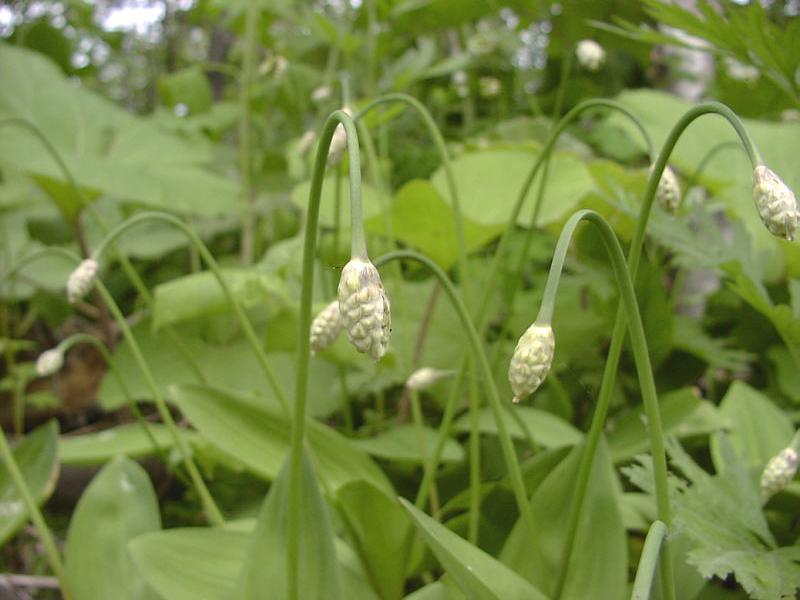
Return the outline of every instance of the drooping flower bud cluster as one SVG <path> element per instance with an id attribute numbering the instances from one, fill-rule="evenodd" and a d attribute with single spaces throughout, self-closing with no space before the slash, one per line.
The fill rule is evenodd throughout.
<path id="1" fill-rule="evenodd" d="M 798 223 L 798 212 L 796 198 L 791 189 L 770 168 L 760 164 L 753 172 L 753 192 L 755 204 L 763 222 L 769 231 L 777 236 L 784 237 L 788 240 L 792 240 Z"/>
<path id="2" fill-rule="evenodd" d="M 782 450 L 768 462 L 762 474 L 761 481 L 761 487 L 762 497 L 764 501 L 768 500 L 770 497 L 784 489 L 794 478 L 800 464 L 800 457 L 797 452 L 791 447 L 787 447 Z"/>
<path id="3" fill-rule="evenodd" d="M 333 344 L 336 340 L 341 332 L 343 325 L 340 317 L 339 302 L 337 299 L 327 305 L 316 317 L 312 323 L 310 331 L 310 343 L 312 352 L 322 352 Z"/>
<path id="4" fill-rule="evenodd" d="M 35 368 L 37 376 L 42 377 L 47 377 L 56 373 L 62 368 L 64 361 L 63 352 L 57 347 L 42 352 L 38 357 L 35 364 Z"/>
<path id="5" fill-rule="evenodd" d="M 579 42 L 576 48 L 576 54 L 578 61 L 583 68 L 593 72 L 598 70 L 605 62 L 606 54 L 605 50 L 594 40 L 587 39 Z"/>
<path id="6" fill-rule="evenodd" d="M 367 354 L 375 360 L 379 359 L 387 352 L 391 325 L 390 304 L 377 269 L 368 258 L 353 258 L 343 268 L 338 288 L 338 301 L 341 320 L 350 341 L 359 351 Z"/>
<path id="7" fill-rule="evenodd" d="M 94 285 L 99 268 L 97 261 L 90 259 L 84 259 L 78 266 L 69 276 L 66 287 L 66 292 L 68 301 L 73 304 L 80 300 L 91 290 Z"/>
<path id="8" fill-rule="evenodd" d="M 514 395 L 513 402 L 517 403 L 535 391 L 545 379 L 549 371 L 553 359 L 555 342 L 552 328 L 549 324 L 541 324 L 535 321 L 519 339 L 510 363 L 508 374 L 509 379 Z"/>
<path id="9" fill-rule="evenodd" d="M 330 143 L 328 157 L 328 165 L 332 166 L 340 162 L 347 147 L 347 135 L 344 126 L 340 123 L 335 130 Z M 341 110 L 348 115 L 352 117 L 352 110 L 348 107 L 343 107 Z"/>
<path id="10" fill-rule="evenodd" d="M 676 175 L 669 165 L 666 165 L 658 184 L 656 192 L 656 200 L 661 207 L 666 211 L 672 214 L 676 213 L 681 201 L 681 189 Z"/>
<path id="11" fill-rule="evenodd" d="M 435 369 L 430 367 L 423 367 L 413 372 L 406 381 L 405 386 L 406 388 L 419 391 L 427 388 L 444 378 L 452 375 L 453 371 Z"/>

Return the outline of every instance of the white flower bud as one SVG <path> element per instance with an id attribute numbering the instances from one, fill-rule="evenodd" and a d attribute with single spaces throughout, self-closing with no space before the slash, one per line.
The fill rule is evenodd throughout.
<path id="1" fill-rule="evenodd" d="M 579 42 L 576 48 L 576 54 L 578 61 L 582 67 L 590 71 L 597 71 L 605 61 L 606 55 L 605 50 L 594 40 L 587 39 Z"/>
<path id="2" fill-rule="evenodd" d="M 513 402 L 516 403 L 532 393 L 541 385 L 548 373 L 553 359 L 555 342 L 552 327 L 548 324 L 541 324 L 534 322 L 519 339 L 510 363 L 508 374 L 509 379 L 514 395 Z"/>
<path id="3" fill-rule="evenodd" d="M 679 182 L 674 172 L 669 165 L 666 165 L 658 184 L 656 192 L 656 200 L 661 207 L 666 211 L 675 215 L 680 204 L 681 198 L 681 191 Z"/>
<path id="4" fill-rule="evenodd" d="M 347 135 L 344 126 L 340 123 L 335 130 L 330 143 L 328 157 L 328 165 L 335 165 L 341 160 L 347 147 Z M 348 107 L 343 107 L 341 110 L 351 117 L 352 115 L 352 110 Z"/>
<path id="5" fill-rule="evenodd" d="M 35 368 L 37 376 L 42 377 L 47 377 L 56 373 L 62 368 L 64 360 L 63 355 L 60 349 L 56 347 L 45 351 L 39 355 L 36 361 Z"/>
<path id="6" fill-rule="evenodd" d="M 78 266 L 69 276 L 66 287 L 66 293 L 69 302 L 73 304 L 80 300 L 91 290 L 94 285 L 99 267 L 97 261 L 90 259 L 84 259 Z"/>
<path id="7" fill-rule="evenodd" d="M 764 165 L 760 165 L 754 170 L 753 179 L 753 191 L 755 203 L 762 220 L 769 231 L 776 236 L 784 237 L 788 240 L 792 240 L 798 221 L 798 210 L 795 196 L 791 189 L 770 169 Z"/>
<path id="8" fill-rule="evenodd" d="M 353 258 L 343 268 L 338 288 L 339 310 L 343 325 L 352 344 L 361 352 L 368 354 L 375 360 L 380 359 L 387 351 L 391 324 L 390 305 L 377 269 L 368 259 Z"/>
<path id="9" fill-rule="evenodd" d="M 500 93 L 501 87 L 501 83 L 496 77 L 481 77 L 479 80 L 479 87 L 480 95 L 487 98 L 494 97 Z"/>
<path id="10" fill-rule="evenodd" d="M 311 348 L 314 353 L 323 351 L 332 345 L 338 337 L 342 329 L 342 321 L 340 317 L 338 298 L 327 305 L 316 317 L 312 323 L 310 331 L 310 342 Z"/>
<path id="11" fill-rule="evenodd" d="M 773 495 L 784 489 L 795 477 L 800 461 L 800 457 L 796 451 L 791 447 L 787 447 L 782 450 L 768 462 L 762 474 L 761 481 L 761 486 L 762 498 L 766 501 Z"/>
<path id="12" fill-rule="evenodd" d="M 332 88 L 327 85 L 323 85 L 313 90 L 311 96 L 312 101 L 316 103 L 321 103 L 327 100 L 331 97 L 332 93 Z"/>
<path id="13" fill-rule="evenodd" d="M 405 387 L 412 390 L 422 390 L 431 386 L 440 380 L 453 374 L 453 371 L 435 369 L 429 367 L 425 367 L 417 370 L 410 375 L 405 384 Z"/>
<path id="14" fill-rule="evenodd" d="M 312 130 L 307 130 L 302 136 L 298 142 L 297 146 L 297 150 L 300 156 L 306 155 L 312 147 L 316 139 L 316 133 Z"/>

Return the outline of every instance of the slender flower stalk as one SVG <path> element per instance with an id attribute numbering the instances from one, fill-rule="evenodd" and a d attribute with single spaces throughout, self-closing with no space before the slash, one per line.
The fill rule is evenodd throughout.
<path id="1" fill-rule="evenodd" d="M 350 204 L 351 214 L 351 256 L 363 259 L 367 257 L 361 194 L 361 171 L 359 145 L 356 127 L 351 117 L 342 111 L 336 111 L 327 118 L 322 131 L 313 168 L 305 228 L 303 258 L 301 302 L 300 300 L 297 372 L 289 458 L 290 479 L 287 503 L 287 529 L 289 564 L 288 573 L 288 597 L 292 600 L 297 600 L 299 587 L 299 552 L 301 473 L 301 465 L 305 436 L 310 340 L 309 336 L 314 278 L 313 267 L 316 253 L 321 195 L 330 144 L 336 128 L 340 123 L 345 128 L 349 162 Z"/>
<path id="2" fill-rule="evenodd" d="M 660 520 L 655 520 L 650 527 L 646 537 L 635 577 L 631 596 L 631 600 L 648 600 L 651 595 L 651 591 L 656 569 L 658 566 L 662 548 L 665 543 L 668 530 L 667 526 Z"/>
<path id="3" fill-rule="evenodd" d="M 492 372 L 477 330 L 456 288 L 441 268 L 430 259 L 416 252 L 405 250 L 392 252 L 382 256 L 375 262 L 379 265 L 383 265 L 392 260 L 414 260 L 427 267 L 438 280 L 449 299 L 459 318 L 475 363 L 478 367 L 496 424 L 501 448 L 519 513 L 531 539 L 535 537 L 536 530 L 532 511 L 514 446 L 505 423 L 502 405 Z M 539 544 L 533 543 L 532 552 L 540 552 Z"/>
<path id="4" fill-rule="evenodd" d="M 648 149 L 648 154 L 652 156 L 652 145 L 649 137 L 640 120 L 627 108 L 613 100 L 601 99 L 591 99 L 578 104 L 563 117 L 551 131 L 531 169 L 526 176 L 510 215 L 505 229 L 499 241 L 488 272 L 482 284 L 483 293 L 479 298 L 475 320 L 479 333 L 484 335 L 487 324 L 487 312 L 492 291 L 495 287 L 501 263 L 507 258 L 509 240 L 516 227 L 524 202 L 537 175 L 542 168 L 547 166 L 549 158 L 557 140 L 570 124 L 586 111 L 604 108 L 618 111 L 629 117 L 642 134 Z M 457 403 L 466 374 L 468 362 L 465 358 L 457 372 L 455 381 L 445 404 L 431 463 L 431 470 L 425 470 L 415 500 L 415 505 L 421 509 L 433 482 L 456 410 Z M 542 206 L 543 187 L 534 205 L 533 216 L 524 245 L 523 258 L 526 254 L 532 239 L 532 232 Z M 521 419 L 517 418 L 517 423 L 521 424 L 531 447 L 535 447 L 527 427 Z M 519 416 L 510 405 L 505 405 L 512 415 Z M 511 299 L 517 291 L 513 287 Z"/>
<path id="5" fill-rule="evenodd" d="M 250 322 L 226 281 L 216 260 L 197 234 L 180 219 L 167 213 L 155 212 L 143 212 L 134 216 L 115 227 L 101 242 L 93 253 L 93 257 L 99 261 L 105 250 L 114 240 L 133 227 L 141 223 L 149 221 L 161 221 L 172 225 L 184 233 L 210 269 L 230 304 L 246 338 L 250 345 L 273 393 L 285 411 L 289 411 L 288 401 L 270 365 L 267 357 L 256 335 Z"/>
<path id="6" fill-rule="evenodd" d="M 46 556 L 51 568 L 58 579 L 61 593 L 65 600 L 76 600 L 70 588 L 62 560 L 54 540 L 41 511 L 30 490 L 9 446 L 5 433 L 0 430 L 0 451 L 12 480 L 24 502 L 32 522 L 37 530 L 45 550 Z"/>
<path id="7" fill-rule="evenodd" d="M 568 570 L 579 519 L 582 509 L 595 453 L 607 416 L 627 327 L 627 320 L 624 305 L 619 305 L 596 404 L 595 412 L 586 439 L 576 480 L 574 493 L 568 517 L 567 535 L 555 597 L 559 598 Z M 715 102 L 701 103 L 688 110 L 672 128 L 652 168 L 634 232 L 629 248 L 627 262 L 631 279 L 635 279 L 644 242 L 645 232 L 660 179 L 674 148 L 682 134 L 693 121 L 704 115 L 715 114 L 725 118 L 735 131 L 754 169 L 764 161 L 737 115 L 725 105 Z"/>
<path id="8" fill-rule="evenodd" d="M 207 517 L 216 527 L 224 524 L 224 519 L 206 486 L 192 458 L 190 450 L 183 436 L 181 436 L 152 373 L 149 368 L 137 341 L 116 302 L 100 279 L 95 281 L 95 286 L 117 323 L 123 336 L 129 345 L 134 359 L 138 366 L 150 391 L 160 416 L 169 430 L 174 442 L 180 453 L 186 469 L 202 503 Z M 30 255 L 18 263 L 12 271 L 17 272 L 22 265 L 47 255 L 57 256 L 68 261 L 75 266 L 81 263 L 80 258 L 70 251 L 63 248 L 49 247 Z"/>
<path id="9" fill-rule="evenodd" d="M 108 233 L 108 227 L 81 190 L 71 171 L 58 151 L 40 129 L 33 123 L 25 119 L 13 117 L 13 118 L 0 119 L 0 127 L 6 125 L 20 127 L 32 134 L 41 144 L 47 153 L 54 161 L 75 196 L 79 201 L 82 207 L 93 219 L 104 233 Z M 117 257 L 123 270 L 133 286 L 141 296 L 148 308 L 152 311 L 153 307 L 153 300 L 146 287 L 128 258 L 125 254 L 115 249 Z M 165 331 L 173 344 L 199 381 L 205 383 L 204 375 L 179 337 L 171 326 L 165 326 Z M 79 232 L 79 228 L 76 224 L 76 237 Z M 226 65 L 215 65 L 220 68 Z"/>
<path id="10" fill-rule="evenodd" d="M 163 450 L 159 445 L 137 405 L 122 375 L 113 360 L 110 352 L 104 343 L 96 337 L 86 333 L 76 333 L 62 340 L 56 347 L 46 351 L 40 355 L 39 359 L 50 353 L 57 354 L 62 364 L 67 353 L 73 346 L 86 343 L 93 346 L 101 355 L 107 366 L 109 371 L 122 392 L 130 411 L 142 429 L 155 451 L 166 464 L 167 458 Z M 37 360 L 37 372 L 38 370 L 39 360 Z"/>
<path id="11" fill-rule="evenodd" d="M 601 235 L 614 272 L 621 298 L 620 306 L 629 324 L 632 347 L 647 421 L 651 452 L 654 465 L 656 500 L 658 518 L 668 526 L 671 522 L 666 455 L 657 395 L 647 344 L 631 277 L 627 269 L 624 255 L 616 235 L 603 217 L 594 211 L 580 210 L 567 221 L 563 228 L 557 244 L 544 292 L 543 300 L 535 322 L 540 323 L 550 323 L 553 316 L 556 294 L 568 248 L 576 228 L 581 221 L 585 220 L 595 225 Z M 664 599 L 674 599 L 674 592 L 668 548 L 667 555 L 661 564 Z M 559 586 L 554 597 L 559 598 L 561 590 Z"/>

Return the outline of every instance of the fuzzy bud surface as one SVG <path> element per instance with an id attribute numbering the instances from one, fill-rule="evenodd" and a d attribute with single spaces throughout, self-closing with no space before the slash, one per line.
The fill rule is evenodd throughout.
<path id="1" fill-rule="evenodd" d="M 606 53 L 602 46 L 593 40 L 587 39 L 579 42 L 576 48 L 576 54 L 578 61 L 582 67 L 592 72 L 596 71 L 605 63 Z"/>
<path id="2" fill-rule="evenodd" d="M 672 214 L 676 213 L 681 201 L 681 189 L 676 175 L 668 164 L 664 170 L 658 184 L 656 192 L 656 199 L 659 205 L 666 211 Z"/>
<path id="3" fill-rule="evenodd" d="M 341 160 L 347 147 L 347 135 L 344 126 L 340 123 L 335 130 L 330 143 L 328 157 L 328 165 L 331 166 L 339 163 Z M 348 107 L 343 107 L 341 110 L 348 115 L 352 117 L 352 110 Z"/>
<path id="4" fill-rule="evenodd" d="M 56 373 L 62 368 L 64 360 L 62 352 L 57 348 L 52 348 L 41 353 L 37 358 L 35 365 L 36 374 L 40 377 L 47 377 Z"/>
<path id="5" fill-rule="evenodd" d="M 69 302 L 73 304 L 80 300 L 91 290 L 94 285 L 99 268 L 97 261 L 90 259 L 84 259 L 69 276 L 66 287 L 67 298 Z"/>
<path id="6" fill-rule="evenodd" d="M 323 351 L 332 345 L 338 337 L 342 329 L 342 321 L 340 317 L 338 298 L 327 305 L 315 318 L 312 323 L 310 331 L 310 342 L 311 348 L 314 353 Z"/>
<path id="7" fill-rule="evenodd" d="M 427 388 L 444 378 L 452 374 L 452 371 L 441 370 L 429 367 L 423 367 L 413 372 L 406 381 L 405 387 L 412 390 L 422 390 Z"/>
<path id="8" fill-rule="evenodd" d="M 798 214 L 796 198 L 791 189 L 770 168 L 760 164 L 753 172 L 753 193 L 756 206 L 763 223 L 772 234 L 792 240 L 798 223 Z"/>
<path id="9" fill-rule="evenodd" d="M 517 403 L 535 391 L 545 379 L 550 369 L 554 354 L 555 341 L 552 327 L 548 324 L 541 324 L 534 322 L 519 339 L 510 363 L 508 374 L 510 384 L 514 393 L 513 402 Z"/>
<path id="10" fill-rule="evenodd" d="M 350 341 L 359 351 L 367 354 L 376 361 L 387 352 L 391 325 L 390 304 L 377 269 L 369 259 L 353 258 L 343 268 L 338 288 L 338 301 L 341 320 Z"/>
<path id="11" fill-rule="evenodd" d="M 787 447 L 782 450 L 768 462 L 762 474 L 761 481 L 761 487 L 762 497 L 766 500 L 786 487 L 795 477 L 800 461 L 800 457 L 796 451 L 791 447 Z"/>

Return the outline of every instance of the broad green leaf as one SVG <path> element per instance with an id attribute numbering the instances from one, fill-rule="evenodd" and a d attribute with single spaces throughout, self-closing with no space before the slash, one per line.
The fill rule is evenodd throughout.
<path id="1" fill-rule="evenodd" d="M 352 443 L 370 455 L 387 460 L 405 462 L 423 462 L 425 456 L 431 453 L 436 445 L 438 437 L 437 431 L 427 427 L 418 428 L 413 425 L 398 425 L 390 428 L 370 438 L 356 439 Z M 445 443 L 440 461 L 445 462 L 460 462 L 463 458 L 463 448 L 454 440 L 449 437 Z"/>
<path id="2" fill-rule="evenodd" d="M 245 560 L 250 531 L 238 531 L 208 528 L 182 528 L 144 534 L 134 539 L 129 545 L 131 555 L 144 580 L 166 600 L 227 600 L 232 597 L 237 577 Z"/>
<path id="3" fill-rule="evenodd" d="M 478 224 L 488 226 L 505 225 L 518 196 L 525 178 L 535 162 L 537 155 L 529 152 L 501 150 L 487 150 L 463 155 L 454 161 L 452 165 L 461 201 L 463 215 Z M 537 223 L 541 225 L 556 222 L 570 212 L 580 201 L 583 196 L 594 189 L 594 183 L 583 161 L 571 153 L 556 151 L 552 155 L 546 196 Z M 526 199 L 524 207 L 517 221 L 526 226 L 530 221 L 537 186 L 533 185 Z M 431 180 L 443 197 L 450 203 L 450 197 L 443 169 L 439 168 Z"/>
<path id="4" fill-rule="evenodd" d="M 389 209 L 389 217 L 394 237 L 421 251 L 447 270 L 457 261 L 458 245 L 453 210 L 442 198 L 434 185 L 424 180 L 412 180 L 400 189 L 396 194 Z M 503 230 L 502 226 L 486 227 L 465 218 L 463 225 L 464 241 L 468 251 L 481 247 Z M 378 215 L 365 222 L 366 230 L 378 233 L 385 233 L 385 215 Z"/>
<path id="5" fill-rule="evenodd" d="M 800 372 L 797 368 L 797 364 L 791 354 L 785 346 L 773 346 L 767 351 L 767 356 L 775 369 L 777 383 L 780 391 L 796 403 L 800 402 Z"/>
<path id="6" fill-rule="evenodd" d="M 482 550 L 474 546 L 419 510 L 403 498 L 399 499 L 429 546 L 444 568 L 468 597 L 478 600 L 545 600 L 545 596 L 530 583 Z"/>
<path id="7" fill-rule="evenodd" d="M 138 458 L 155 454 L 156 450 L 151 441 L 139 423 L 130 423 L 98 432 L 77 435 L 63 436 L 59 438 L 58 451 L 59 458 L 62 463 L 76 466 L 104 464 L 116 456 L 121 455 L 131 458 Z M 167 427 L 159 424 L 148 423 L 148 428 L 161 450 L 168 453 L 175 443 Z M 185 431 L 181 435 L 189 435 Z"/>
<path id="8" fill-rule="evenodd" d="M 349 530 L 364 564 L 375 586 L 380 592 L 383 600 L 394 600 L 402 597 L 404 589 L 407 552 L 405 545 L 406 537 L 410 524 L 407 516 L 399 505 L 382 492 L 365 482 L 355 482 L 342 487 L 337 495 L 340 512 Z"/>
<path id="9" fill-rule="evenodd" d="M 796 546 L 778 547 L 763 511 L 758 481 L 752 475 L 752 471 L 736 454 L 732 446 L 723 434 L 719 434 L 716 443 L 721 463 L 717 468 L 719 474 L 711 477 L 676 443 L 671 443 L 668 448 L 672 463 L 692 485 L 679 482 L 673 495 L 674 509 L 674 526 L 676 533 L 687 536 L 692 542 L 687 557 L 688 562 L 696 567 L 704 578 L 718 577 L 723 580 L 732 573 L 751 598 L 762 600 L 794 597 L 800 582 L 800 552 Z M 648 460 L 643 466 L 636 466 L 629 470 L 632 481 L 639 487 L 652 488 L 652 467 Z"/>
<path id="10" fill-rule="evenodd" d="M 731 386 L 720 404 L 719 412 L 728 419 L 730 424 L 729 441 L 735 452 L 748 467 L 762 469 L 772 457 L 789 444 L 794 433 L 794 428 L 788 416 L 783 412 L 766 396 L 743 382 L 736 381 Z M 724 467 L 717 436 L 711 438 L 711 451 L 715 466 L 719 472 Z"/>
<path id="11" fill-rule="evenodd" d="M 154 291 L 153 327 L 157 330 L 162 327 L 186 320 L 208 317 L 210 315 L 234 311 L 212 271 L 205 271 L 200 273 L 190 274 L 157 286 Z M 271 313 L 275 313 L 279 307 L 288 305 L 287 292 L 283 283 L 275 274 L 257 272 L 249 269 L 223 270 L 223 277 L 242 308 L 246 309 L 261 306 L 269 307 Z"/>
<path id="12" fill-rule="evenodd" d="M 662 395 L 659 402 L 663 430 L 665 434 L 673 435 L 679 438 L 701 435 L 707 435 L 717 430 L 724 429 L 730 426 L 730 420 L 710 402 L 699 399 L 691 389 L 685 388 Z M 649 449 L 649 436 L 646 429 L 644 410 L 640 407 L 629 412 L 614 422 L 608 433 L 608 445 L 615 463 L 626 461 Z"/>
<path id="13" fill-rule="evenodd" d="M 124 457 L 118 457 L 103 468 L 83 493 L 73 514 L 67 536 L 65 555 L 65 567 L 70 585 L 77 598 L 84 600 L 116 598 L 123 600 L 156 599 L 157 595 L 139 575 L 128 551 L 128 543 L 137 536 L 159 530 L 161 525 L 157 499 L 148 475 L 138 464 Z"/>
<path id="14" fill-rule="evenodd" d="M 583 510 L 562 595 L 564 599 L 581 599 L 594 596 L 597 590 L 603 590 L 603 597 L 610 600 L 624 598 L 627 590 L 627 553 L 625 532 L 620 513 L 616 479 L 605 439 L 601 440 L 594 457 L 593 469 L 589 479 Z M 553 574 L 559 572 L 566 535 L 565 521 L 568 508 L 573 499 L 575 481 L 581 454 L 585 445 L 580 444 L 554 469 L 535 491 L 530 502 L 536 525 L 535 542 L 530 540 L 524 521 L 518 520 L 500 556 L 503 562 L 543 589 L 554 584 Z M 539 543 L 539 552 L 531 552 L 530 543 Z M 536 559 L 537 553 L 541 556 L 541 562 Z"/>
<path id="15" fill-rule="evenodd" d="M 270 480 L 276 478 L 288 454 L 291 424 L 281 409 L 262 398 L 248 398 L 226 391 L 198 385 L 182 385 L 171 388 L 169 396 L 206 439 L 221 450 L 240 460 L 255 474 Z M 320 478 L 325 488 L 334 491 L 351 482 L 366 481 L 393 497 L 392 487 L 385 475 L 366 454 L 333 429 L 313 420 L 308 420 L 307 441 Z"/>
<path id="16" fill-rule="evenodd" d="M 319 221 L 322 226 L 332 227 L 336 221 L 335 214 L 336 181 L 337 177 L 332 170 L 325 178 L 322 188 Z M 364 182 L 362 186 L 362 193 L 363 215 L 365 220 L 375 215 L 380 214 L 388 203 L 388 199 L 382 199 L 378 190 Z M 349 190 L 349 180 L 347 175 L 343 174 L 341 181 L 339 216 L 338 222 L 346 228 L 349 228 L 350 218 Z M 303 212 L 307 211 L 308 207 L 310 188 L 310 180 L 296 186 L 292 191 L 291 198 L 293 203 Z"/>
<path id="17" fill-rule="evenodd" d="M 257 393 L 272 399 L 271 388 L 247 340 L 242 335 L 230 340 L 230 331 L 222 332 L 223 341 L 201 339 L 190 327 L 179 329 L 182 342 L 206 377 L 218 386 L 245 393 Z M 144 321 L 131 328 L 160 389 L 165 394 L 170 385 L 197 382 L 197 378 L 169 336 L 162 332 L 154 332 L 150 321 Z M 338 387 L 336 367 L 326 361 L 312 360 L 309 369 L 309 414 L 315 417 L 325 417 L 341 408 L 341 398 Z M 142 400 L 152 400 L 152 396 L 127 342 L 123 341 L 115 349 L 113 363 L 124 379 L 133 397 Z M 268 360 L 282 389 L 291 398 L 295 383 L 294 357 L 284 352 L 275 352 L 268 355 Z M 125 397 L 115 378 L 107 373 L 98 394 L 101 407 L 111 411 L 126 404 Z M 266 326 L 271 331 L 279 328 L 280 314 Z M 256 336 L 262 340 L 265 328 L 256 328 Z M 205 327 L 209 323 L 203 322 L 200 326 Z"/>
<path id="18" fill-rule="evenodd" d="M 208 111 L 213 104 L 212 91 L 208 79 L 202 68 L 198 64 L 162 76 L 158 83 L 159 91 L 163 103 L 170 107 L 181 103 L 187 107 L 189 114 L 196 114 Z"/>
<path id="19" fill-rule="evenodd" d="M 288 458 L 265 499 L 250 542 L 243 568 L 236 585 L 237 597 L 253 600 L 266 599 L 284 600 L 288 597 L 288 556 L 287 517 L 291 472 Z M 340 582 L 340 569 L 335 553 L 333 532 L 327 507 L 323 499 L 311 461 L 304 451 L 300 466 L 299 497 L 298 584 L 297 597 L 307 600 L 337 600 L 343 597 Z"/>
<path id="20" fill-rule="evenodd" d="M 573 445 L 579 442 L 583 436 L 581 432 L 571 424 L 563 419 L 543 410 L 526 406 L 515 406 L 514 410 L 521 418 L 536 443 L 545 448 Z M 497 435 L 497 428 L 492 411 L 485 406 L 478 414 L 479 430 L 483 433 Z M 509 434 L 513 437 L 519 439 L 524 439 L 524 434 L 515 420 L 508 418 L 506 420 Z M 461 432 L 470 432 L 470 415 L 464 415 L 454 422 L 454 430 Z"/>
<path id="21" fill-rule="evenodd" d="M 767 232 L 754 208 L 751 189 L 752 169 L 744 151 L 731 151 L 722 159 L 712 161 L 705 165 L 701 183 L 711 186 L 713 191 L 723 192 L 729 207 L 746 225 L 758 248 L 773 247 L 779 242 Z M 800 123 L 781 123 L 743 119 L 744 124 L 762 153 L 765 162 L 793 189 L 800 189 L 800 173 L 796 168 L 796 157 L 800 152 Z M 617 98 L 638 115 L 651 135 L 656 148 L 661 147 L 673 125 L 693 104 L 661 91 L 642 89 L 624 92 Z M 682 172 L 692 173 L 710 150 L 720 143 L 737 139 L 734 130 L 724 119 L 716 115 L 706 115 L 693 122 L 682 135 L 669 161 Z M 633 139 L 640 141 L 630 123 L 616 114 L 609 118 L 616 124 L 630 132 Z"/>
<path id="22" fill-rule="evenodd" d="M 13 455 L 35 501 L 42 503 L 52 494 L 58 477 L 59 469 L 57 454 L 58 423 L 54 420 L 39 427 L 24 437 L 13 449 Z M 4 544 L 9 538 L 25 524 L 28 518 L 28 510 L 3 461 L 0 467 L 0 544 Z"/>
<path id="23" fill-rule="evenodd" d="M 438 581 L 427 585 L 404 597 L 404 600 L 452 600 L 449 596 L 444 584 Z"/>
<path id="24" fill-rule="evenodd" d="M 195 136 L 190 140 L 167 134 L 146 119 L 132 115 L 84 87 L 76 86 L 42 55 L 2 43 L 0 47 L 0 76 L 5 84 L 0 91 L 0 115 L 27 119 L 38 127 L 58 151 L 84 193 L 90 200 L 103 193 L 121 200 L 188 214 L 216 215 L 237 210 L 240 203 L 236 184 L 207 170 L 213 158 L 211 146 L 202 136 Z M 16 127 L 4 126 L 0 138 L 0 161 L 32 176 L 43 190 L 48 193 L 68 219 L 74 219 L 80 207 L 80 199 L 67 185 L 63 174 L 39 142 L 29 131 Z"/>
<path id="25" fill-rule="evenodd" d="M 237 522 L 229 522 L 225 529 L 203 528 L 184 528 L 148 533 L 138 537 L 129 544 L 130 553 L 142 577 L 166 600 L 229 600 L 233 597 L 237 579 L 244 563 L 255 526 L 255 519 Z M 361 567 L 351 549 L 337 538 L 336 551 L 341 568 L 344 597 L 362 600 L 379 600 L 368 584 Z"/>

